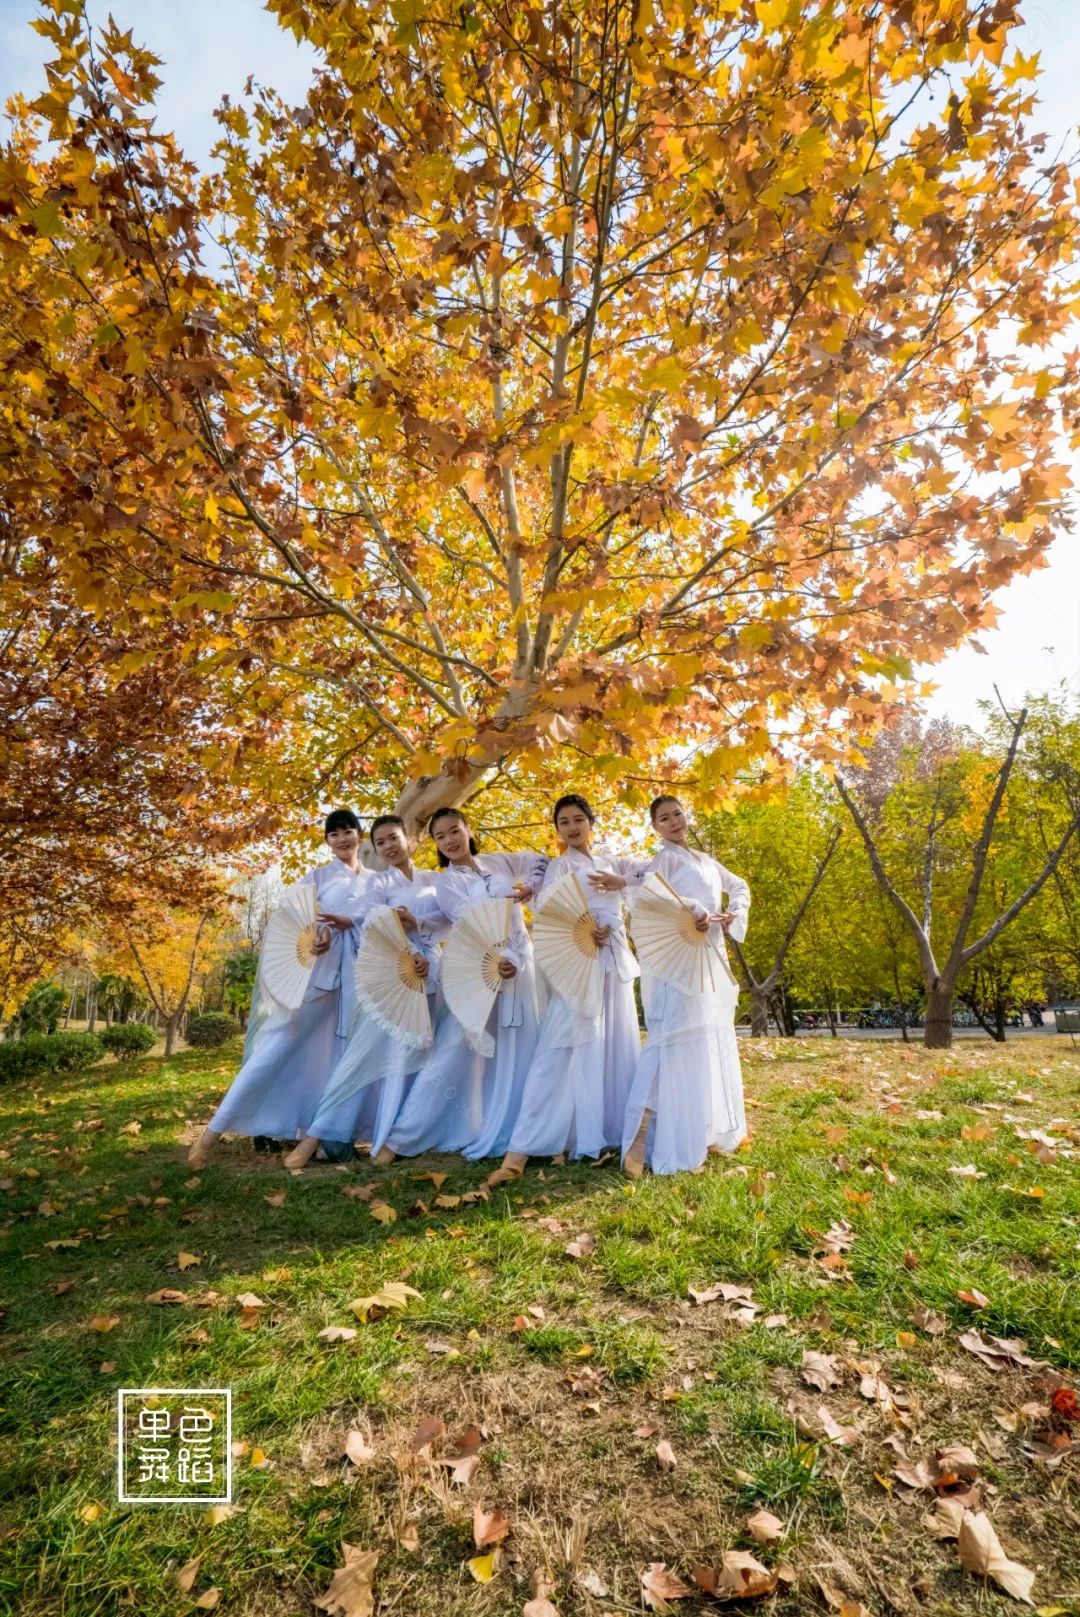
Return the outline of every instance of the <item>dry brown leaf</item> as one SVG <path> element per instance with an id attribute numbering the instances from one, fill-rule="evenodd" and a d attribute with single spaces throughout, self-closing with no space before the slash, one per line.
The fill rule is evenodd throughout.
<path id="1" fill-rule="evenodd" d="M 264 1195 L 263 1199 L 266 1204 L 274 1208 L 281 1208 L 286 1201 L 287 1191 L 283 1189 L 278 1191 Z"/>
<path id="2" fill-rule="evenodd" d="M 596 1247 L 596 1237 L 588 1232 L 582 1232 L 572 1241 L 565 1246 L 564 1251 L 566 1255 L 576 1260 L 584 1258 L 592 1254 Z"/>
<path id="3" fill-rule="evenodd" d="M 689 1597 L 693 1592 L 675 1573 L 670 1571 L 664 1563 L 651 1563 L 640 1575 L 640 1588 L 645 1607 L 663 1614 L 669 1610 L 668 1602 Z"/>
<path id="4" fill-rule="evenodd" d="M 729 1302 L 752 1303 L 752 1289 L 747 1286 L 721 1282 L 702 1290 L 698 1290 L 688 1285 L 688 1293 L 695 1305 L 699 1306 L 720 1299 Z"/>
<path id="5" fill-rule="evenodd" d="M 924 1524 L 935 1538 L 942 1539 L 954 1539 L 958 1537 L 966 1508 L 960 1499 L 953 1497 L 939 1497 L 936 1501 L 933 1509 L 922 1518 Z"/>
<path id="6" fill-rule="evenodd" d="M 964 1290 L 958 1290 L 955 1295 L 960 1300 L 977 1309 L 983 1309 L 990 1306 L 990 1299 L 979 1290 L 972 1288 Z"/>
<path id="7" fill-rule="evenodd" d="M 363 1465 L 375 1457 L 375 1451 L 369 1444 L 365 1436 L 359 1430 L 354 1428 L 347 1433 L 341 1451 L 341 1456 L 348 1459 L 354 1466 Z"/>
<path id="8" fill-rule="evenodd" d="M 358 1334 L 355 1328 L 338 1326 L 328 1326 L 318 1333 L 318 1339 L 331 1343 L 335 1343 L 353 1340 Z"/>
<path id="9" fill-rule="evenodd" d="M 974 1328 L 959 1336 L 960 1345 L 993 1370 L 1001 1370 L 1010 1365 L 1033 1367 L 1038 1362 L 1025 1354 L 1026 1342 L 1022 1339 L 1003 1339 L 991 1336 L 984 1336 Z"/>
<path id="10" fill-rule="evenodd" d="M 807 1383 L 821 1391 L 827 1391 L 838 1383 L 839 1371 L 836 1358 L 832 1355 L 804 1349 L 802 1357 L 802 1376 Z"/>
<path id="11" fill-rule="evenodd" d="M 967 1571 L 991 1578 L 1012 1597 L 1027 1604 L 1035 1605 L 1030 1592 L 1035 1580 L 1035 1573 L 1007 1556 L 988 1517 L 982 1513 L 967 1511 L 964 1516 L 958 1533 L 958 1550 L 961 1562 Z"/>
<path id="12" fill-rule="evenodd" d="M 759 1508 L 747 1519 L 746 1530 L 758 1544 L 767 1545 L 777 1542 L 783 1537 L 786 1530 L 782 1520 L 763 1508 Z"/>
<path id="13" fill-rule="evenodd" d="M 945 1334 L 948 1328 L 948 1322 L 945 1316 L 922 1306 L 910 1316 L 911 1323 L 928 1334 L 937 1337 Z"/>
<path id="14" fill-rule="evenodd" d="M 756 1598 L 770 1593 L 777 1587 L 778 1573 L 763 1566 L 749 1551 L 730 1551 L 725 1553 L 720 1564 L 714 1567 L 695 1566 L 694 1575 L 699 1587 L 719 1601 Z"/>
<path id="15" fill-rule="evenodd" d="M 426 1416 L 421 1419 L 410 1440 L 409 1445 L 413 1452 L 421 1452 L 439 1437 L 445 1434 L 446 1430 L 445 1424 L 441 1419 L 431 1416 Z"/>
<path id="16" fill-rule="evenodd" d="M 859 1434 L 855 1427 L 841 1425 L 825 1406 L 818 1406 L 817 1415 L 828 1442 L 841 1446 L 851 1446 L 856 1440 Z"/>
<path id="17" fill-rule="evenodd" d="M 662 1471 L 671 1472 L 676 1469 L 677 1461 L 675 1453 L 669 1441 L 663 1438 L 657 1445 L 655 1452 L 658 1463 Z"/>
<path id="18" fill-rule="evenodd" d="M 187 1301 L 187 1295 L 184 1291 L 173 1288 L 162 1288 L 146 1296 L 145 1301 L 153 1305 L 178 1305 Z"/>
<path id="19" fill-rule="evenodd" d="M 396 1210 L 390 1205 L 384 1201 L 373 1201 L 370 1205 L 368 1210 L 372 1218 L 385 1225 L 395 1222 L 398 1216 Z"/>
<path id="20" fill-rule="evenodd" d="M 374 1606 L 372 1578 L 379 1556 L 378 1551 L 365 1551 L 342 1540 L 342 1551 L 345 1558 L 343 1566 L 336 1570 L 327 1592 L 313 1603 L 332 1617 L 372 1617 Z"/>
<path id="21" fill-rule="evenodd" d="M 235 1300 L 243 1310 L 256 1310 L 268 1306 L 267 1303 L 256 1294 L 250 1292 L 246 1292 L 237 1296 Z"/>
<path id="22" fill-rule="evenodd" d="M 479 1503 L 474 1507 L 473 1522 L 474 1545 L 478 1551 L 500 1543 L 507 1537 L 513 1525 L 513 1518 L 497 1508 L 489 1512 Z"/>
<path id="23" fill-rule="evenodd" d="M 173 1575 L 173 1580 L 180 1594 L 189 1594 L 197 1577 L 201 1564 L 202 1556 L 190 1560 Z"/>
<path id="24" fill-rule="evenodd" d="M 195 1600 L 195 1608 L 199 1610 L 213 1610 L 219 1603 L 221 1596 L 221 1590 L 215 1586 L 207 1590 Z"/>

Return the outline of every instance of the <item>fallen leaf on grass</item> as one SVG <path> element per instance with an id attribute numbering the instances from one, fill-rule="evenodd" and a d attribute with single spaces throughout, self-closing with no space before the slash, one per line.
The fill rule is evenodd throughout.
<path id="1" fill-rule="evenodd" d="M 737 1301 L 752 1302 L 752 1292 L 750 1287 L 721 1282 L 702 1290 L 698 1290 L 688 1285 L 688 1293 L 695 1306 L 700 1306 L 722 1298 L 726 1302 Z"/>
<path id="2" fill-rule="evenodd" d="M 656 1446 L 656 1458 L 662 1471 L 671 1472 L 675 1470 L 677 1465 L 677 1458 L 669 1440 L 663 1439 Z"/>
<path id="3" fill-rule="evenodd" d="M 503 1511 L 496 1509 L 489 1511 L 478 1503 L 474 1508 L 473 1521 L 473 1536 L 476 1549 L 481 1550 L 500 1543 L 507 1537 L 513 1525 L 513 1519 Z"/>
<path id="4" fill-rule="evenodd" d="M 473 1426 L 466 1429 L 457 1440 L 453 1452 L 441 1457 L 437 1463 L 450 1467 L 450 1482 L 464 1486 L 471 1481 L 474 1473 L 479 1464 L 479 1453 L 482 1442 L 482 1434 L 477 1427 Z"/>
<path id="5" fill-rule="evenodd" d="M 87 1323 L 88 1328 L 100 1334 L 106 1334 L 121 1323 L 120 1315 L 99 1315 L 91 1316 Z"/>
<path id="6" fill-rule="evenodd" d="M 353 1340 L 358 1334 L 355 1328 L 338 1326 L 328 1326 L 318 1333 L 318 1339 L 331 1343 L 335 1343 Z"/>
<path id="7" fill-rule="evenodd" d="M 250 1468 L 256 1470 L 264 1470 L 269 1469 L 272 1463 L 264 1448 L 257 1446 L 251 1450 L 250 1461 Z"/>
<path id="8" fill-rule="evenodd" d="M 576 1238 L 565 1246 L 564 1251 L 566 1255 L 574 1259 L 581 1259 L 590 1255 L 596 1250 L 596 1237 L 587 1231 L 579 1234 Z"/>
<path id="9" fill-rule="evenodd" d="M 372 1578 L 379 1556 L 378 1551 L 365 1551 L 342 1540 L 342 1549 L 345 1559 L 344 1566 L 336 1570 L 327 1592 L 313 1603 L 333 1617 L 372 1617 L 374 1606 Z"/>
<path id="10" fill-rule="evenodd" d="M 185 1271 L 193 1267 L 201 1265 L 202 1261 L 201 1257 L 186 1251 L 180 1251 L 177 1256 L 177 1266 L 181 1271 Z"/>
<path id="11" fill-rule="evenodd" d="M 768 1314 L 761 1323 L 765 1329 L 772 1330 L 784 1327 L 788 1324 L 788 1317 L 786 1313 Z"/>
<path id="12" fill-rule="evenodd" d="M 467 1562 L 471 1574 L 476 1581 L 482 1583 L 489 1583 L 494 1576 L 496 1568 L 498 1551 L 496 1550 L 487 1555 L 474 1557 Z"/>
<path id="13" fill-rule="evenodd" d="M 78 1514 L 80 1520 L 87 1524 L 91 1524 L 99 1519 L 104 1514 L 104 1507 L 96 1503 L 88 1503 L 79 1510 Z"/>
<path id="14" fill-rule="evenodd" d="M 967 1509 L 962 1500 L 952 1497 L 938 1497 L 932 1511 L 922 1518 L 924 1524 L 935 1538 L 944 1540 L 957 1538 Z"/>
<path id="15" fill-rule="evenodd" d="M 445 1434 L 446 1430 L 445 1424 L 441 1419 L 431 1416 L 426 1416 L 421 1419 L 409 1442 L 409 1446 L 413 1452 L 419 1453 L 429 1446 L 437 1438 Z"/>
<path id="16" fill-rule="evenodd" d="M 841 1446 L 851 1446 L 856 1440 L 858 1436 L 857 1428 L 842 1426 L 825 1406 L 820 1406 L 817 1411 L 817 1415 L 828 1442 Z"/>
<path id="17" fill-rule="evenodd" d="M 694 1577 L 700 1588 L 717 1600 L 728 1601 L 761 1597 L 775 1590 L 778 1580 L 778 1573 L 763 1566 L 751 1553 L 744 1551 L 728 1551 L 717 1567 L 695 1566 Z"/>
<path id="18" fill-rule="evenodd" d="M 213 1506 L 204 1513 L 203 1521 L 206 1526 L 216 1526 L 236 1515 L 242 1513 L 242 1507 L 228 1503 L 221 1503 Z"/>
<path id="19" fill-rule="evenodd" d="M 357 1429 L 353 1428 L 348 1431 L 339 1454 L 339 1458 L 346 1458 L 355 1466 L 359 1467 L 374 1458 L 376 1452 L 369 1444 L 365 1436 Z"/>
<path id="20" fill-rule="evenodd" d="M 1026 1341 L 1022 1339 L 1003 1339 L 990 1336 L 985 1338 L 978 1330 L 972 1329 L 960 1336 L 959 1344 L 993 1370 L 998 1371 L 1009 1365 L 1028 1367 L 1034 1367 L 1038 1362 L 1025 1354 Z"/>
<path id="21" fill-rule="evenodd" d="M 827 1391 L 838 1383 L 839 1373 L 836 1357 L 805 1348 L 802 1357 L 802 1376 L 807 1383 L 821 1391 Z"/>
<path id="22" fill-rule="evenodd" d="M 435 1197 L 433 1204 L 435 1208 L 446 1210 L 451 1210 L 456 1208 L 461 1205 L 462 1198 L 460 1196 L 447 1194 L 440 1194 Z"/>
<path id="23" fill-rule="evenodd" d="M 272 1193 L 263 1195 L 263 1199 L 266 1204 L 274 1208 L 281 1208 L 285 1203 L 287 1194 L 286 1190 L 283 1189 Z"/>
<path id="24" fill-rule="evenodd" d="M 651 1563 L 640 1575 L 640 1588 L 645 1607 L 662 1614 L 669 1610 L 668 1602 L 689 1597 L 693 1592 L 677 1575 L 669 1570 L 664 1563 Z"/>
<path id="25" fill-rule="evenodd" d="M 190 1592 L 198 1575 L 201 1564 L 201 1557 L 197 1557 L 190 1560 L 173 1575 L 173 1580 L 179 1592 L 185 1595 Z"/>
<path id="26" fill-rule="evenodd" d="M 195 1609 L 204 1610 L 213 1610 L 219 1603 L 221 1596 L 221 1590 L 215 1586 L 207 1590 L 195 1600 Z"/>
<path id="27" fill-rule="evenodd" d="M 987 1174 L 977 1169 L 974 1164 L 955 1164 L 950 1166 L 949 1171 L 951 1175 L 961 1178 L 973 1180 L 986 1180 Z"/>
<path id="28" fill-rule="evenodd" d="M 990 1299 L 979 1290 L 972 1288 L 968 1290 L 958 1290 L 955 1294 L 958 1299 L 977 1309 L 983 1309 L 990 1306 Z"/>
<path id="29" fill-rule="evenodd" d="M 948 1322 L 945 1316 L 921 1306 L 910 1317 L 911 1323 L 928 1334 L 935 1337 L 944 1335 L 948 1328 Z"/>
<path id="30" fill-rule="evenodd" d="M 157 1305 L 178 1305 L 187 1301 L 187 1295 L 184 1291 L 173 1288 L 162 1288 L 146 1296 L 145 1301 L 150 1304 Z"/>
<path id="31" fill-rule="evenodd" d="M 371 1216 L 382 1224 L 386 1225 L 396 1221 L 398 1216 L 396 1210 L 384 1201 L 371 1202 L 368 1210 Z"/>
<path id="32" fill-rule="evenodd" d="M 991 1578 L 1009 1594 L 1018 1600 L 1033 1605 L 1031 1591 L 1035 1578 L 1035 1573 L 1007 1556 L 989 1519 L 985 1514 L 967 1511 L 961 1523 L 958 1536 L 958 1550 L 961 1562 L 967 1571 Z"/>
<path id="33" fill-rule="evenodd" d="M 786 1530 L 783 1521 L 765 1509 L 761 1507 L 749 1517 L 746 1524 L 746 1530 L 757 1543 L 764 1545 L 775 1543 L 783 1537 Z"/>
<path id="34" fill-rule="evenodd" d="M 346 1185 L 342 1186 L 341 1195 L 347 1199 L 362 1201 L 369 1201 L 374 1194 L 374 1185 Z"/>
<path id="35" fill-rule="evenodd" d="M 870 1617 L 868 1610 L 861 1602 L 840 1590 L 818 1578 L 817 1583 L 822 1595 L 829 1607 L 838 1613 L 840 1617 Z"/>
<path id="36" fill-rule="evenodd" d="M 414 1182 L 430 1182 L 436 1191 L 440 1190 L 449 1175 L 444 1172 L 427 1172 L 412 1176 Z"/>
<path id="37" fill-rule="evenodd" d="M 350 1310 L 365 1323 L 379 1319 L 383 1314 L 393 1311 L 402 1312 L 407 1309 L 411 1297 L 422 1301 L 422 1293 L 400 1281 L 387 1282 L 376 1294 L 369 1297 L 357 1299 L 350 1303 Z"/>

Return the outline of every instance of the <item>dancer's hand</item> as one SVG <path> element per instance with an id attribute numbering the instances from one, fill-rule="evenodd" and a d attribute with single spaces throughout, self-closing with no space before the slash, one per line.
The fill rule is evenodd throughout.
<path id="1" fill-rule="evenodd" d="M 311 953 L 318 958 L 326 954 L 331 946 L 332 939 L 329 933 L 320 929 L 311 945 Z"/>
<path id="2" fill-rule="evenodd" d="M 406 905 L 396 907 L 396 912 L 403 926 L 407 931 L 416 930 L 417 923 L 414 917 Z"/>
<path id="3" fill-rule="evenodd" d="M 731 912 L 716 912 L 711 917 L 711 921 L 719 924 L 723 931 L 729 933 L 734 922 L 734 914 Z"/>
<path id="4" fill-rule="evenodd" d="M 422 980 L 427 978 L 429 971 L 429 962 L 423 954 L 417 953 L 412 954 L 412 962 L 417 974 Z"/>
<path id="5" fill-rule="evenodd" d="M 610 925 L 594 926 L 591 934 L 592 940 L 598 948 L 603 948 L 609 942 L 611 931 Z"/>
<path id="6" fill-rule="evenodd" d="M 695 916 L 694 924 L 697 930 L 704 933 L 708 931 L 710 925 L 711 917 L 707 914 Z"/>
<path id="7" fill-rule="evenodd" d="M 534 895 L 534 890 L 531 884 L 522 882 L 515 883 L 512 895 L 514 902 L 521 903 L 528 903 Z"/>
<path id="8" fill-rule="evenodd" d="M 349 917 L 328 912 L 318 911 L 318 917 L 319 921 L 339 931 L 347 931 L 353 927 L 353 920 Z"/>
<path id="9" fill-rule="evenodd" d="M 587 879 L 594 889 L 600 892 L 612 893 L 623 890 L 627 885 L 626 878 L 618 874 L 601 871 L 596 871 L 587 873 Z"/>
<path id="10" fill-rule="evenodd" d="M 498 964 L 498 973 L 501 978 L 508 980 L 514 978 L 517 974 L 517 966 L 510 960 L 505 957 L 501 957 Z"/>

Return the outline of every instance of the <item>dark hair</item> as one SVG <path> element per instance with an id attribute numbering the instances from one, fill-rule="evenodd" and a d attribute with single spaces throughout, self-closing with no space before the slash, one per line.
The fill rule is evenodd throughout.
<path id="1" fill-rule="evenodd" d="M 660 808 L 666 804 L 673 803 L 681 807 L 680 801 L 674 796 L 670 794 L 662 794 L 654 799 L 650 805 L 649 813 L 651 822 L 655 824 L 656 815 Z"/>
<path id="2" fill-rule="evenodd" d="M 326 816 L 324 827 L 324 837 L 334 831 L 347 829 L 361 832 L 361 822 L 351 809 L 335 809 Z"/>
<path id="3" fill-rule="evenodd" d="M 575 807 L 583 813 L 591 824 L 595 824 L 595 815 L 585 797 L 576 793 L 562 795 L 555 803 L 553 811 L 553 822 L 557 828 L 558 817 L 561 810 L 566 807 Z"/>
<path id="4" fill-rule="evenodd" d="M 437 822 L 447 818 L 452 818 L 467 826 L 466 816 L 458 809 L 447 805 L 436 810 L 429 820 L 428 829 L 434 840 L 434 831 Z M 449 866 L 450 862 L 440 849 L 436 848 L 437 859 L 440 867 L 445 868 Z M 478 845 L 470 833 L 469 842 L 469 852 L 475 856 L 478 852 Z"/>
<path id="5" fill-rule="evenodd" d="M 377 832 L 385 826 L 391 825 L 400 827 L 404 833 L 406 829 L 404 820 L 396 814 L 387 814 L 376 817 L 369 830 L 369 840 L 374 847 Z"/>

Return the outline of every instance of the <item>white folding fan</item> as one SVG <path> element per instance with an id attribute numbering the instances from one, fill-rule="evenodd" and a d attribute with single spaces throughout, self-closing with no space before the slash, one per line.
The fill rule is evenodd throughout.
<path id="1" fill-rule="evenodd" d="M 355 971 L 357 994 L 360 1002 L 380 1027 L 409 1046 L 424 1046 L 431 1042 L 432 1028 L 425 979 L 419 975 L 413 961 L 414 947 L 410 942 L 396 909 L 380 905 L 368 916 L 358 953 Z"/>
<path id="2" fill-rule="evenodd" d="M 723 954 L 710 934 L 697 928 L 695 912 L 663 877 L 654 872 L 630 895 L 630 922 L 633 939 L 641 962 L 654 976 L 688 993 L 713 993 L 724 979 L 734 984 L 734 979 Z"/>
<path id="3" fill-rule="evenodd" d="M 471 905 L 455 920 L 446 939 L 442 961 L 442 987 L 447 1006 L 464 1030 L 471 1047 L 487 1057 L 494 1053 L 494 1045 L 485 1029 L 496 996 L 504 984 L 497 968 L 509 935 L 512 909 L 512 899 L 486 899 Z"/>
<path id="4" fill-rule="evenodd" d="M 296 1010 L 303 1000 L 317 956 L 313 948 L 319 933 L 317 917 L 318 892 L 314 882 L 296 884 L 286 888 L 267 925 L 261 959 L 262 981 L 275 1003 L 288 1010 Z"/>
<path id="5" fill-rule="evenodd" d="M 590 910 L 586 896 L 576 875 L 571 872 L 542 894 L 534 908 L 533 940 L 536 959 L 553 990 L 587 1017 L 598 1015 L 603 1003 L 604 973 L 599 950 L 592 935 L 598 924 Z"/>

